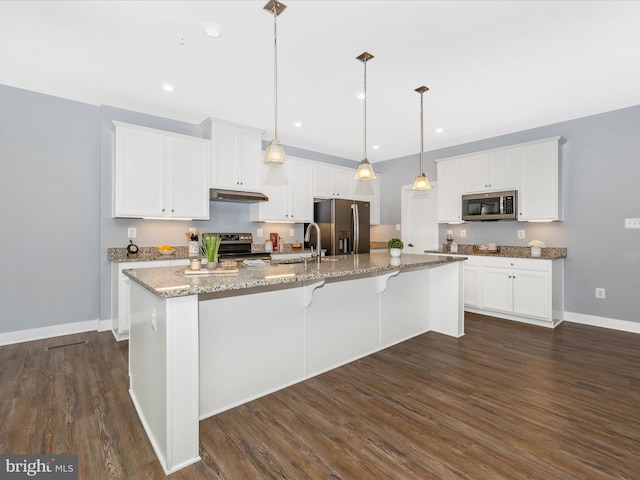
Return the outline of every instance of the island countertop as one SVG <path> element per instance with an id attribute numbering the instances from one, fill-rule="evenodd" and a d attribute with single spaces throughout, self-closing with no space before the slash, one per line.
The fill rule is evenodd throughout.
<path id="1" fill-rule="evenodd" d="M 168 298 L 278 285 L 297 282 L 319 280 L 329 278 L 363 275 L 380 272 L 388 272 L 419 267 L 427 268 L 458 261 L 464 261 L 466 257 L 441 255 L 404 254 L 395 260 L 387 253 L 373 253 L 369 254 L 346 255 L 324 258 L 319 266 L 315 261 L 308 261 L 305 268 L 305 263 L 285 264 L 273 264 L 266 262 L 264 268 L 250 268 L 238 263 L 238 273 L 227 274 L 206 273 L 205 269 L 201 275 L 185 274 L 186 267 L 162 267 L 124 270 L 123 273 L 158 297 Z"/>

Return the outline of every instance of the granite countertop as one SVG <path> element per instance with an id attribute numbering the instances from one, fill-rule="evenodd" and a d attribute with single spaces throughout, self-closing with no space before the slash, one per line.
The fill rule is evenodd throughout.
<path id="1" fill-rule="evenodd" d="M 399 265 L 391 265 L 391 258 L 388 253 L 375 253 L 373 254 L 347 255 L 325 258 L 320 265 L 312 261 L 307 262 L 306 269 L 304 263 L 286 264 L 273 264 L 266 262 L 264 268 L 248 268 L 238 261 L 238 273 L 228 274 L 189 275 L 184 273 L 187 267 L 161 267 L 124 270 L 124 274 L 160 298 L 176 297 L 278 285 L 304 281 L 308 281 L 367 274 L 379 272 L 389 272 L 417 267 L 427 268 L 458 261 L 463 261 L 465 257 L 405 254 L 398 258 Z"/>
<path id="2" fill-rule="evenodd" d="M 501 257 L 524 258 L 551 260 L 563 258 L 567 257 L 567 249 L 559 247 L 545 247 L 541 249 L 541 257 L 532 257 L 530 247 L 520 246 L 500 246 L 500 250 L 498 253 L 482 252 L 473 249 L 474 245 L 458 245 L 458 250 L 457 255 L 472 256 L 477 255 L 482 256 Z M 428 251 L 428 252 L 443 255 L 447 255 L 451 253 L 446 253 L 441 250 Z"/>
<path id="3" fill-rule="evenodd" d="M 188 254 L 188 246 L 175 246 L 175 253 L 168 255 L 164 255 L 159 253 L 156 247 L 139 247 L 139 253 L 132 255 L 127 255 L 127 248 L 107 248 L 107 259 L 112 262 L 117 263 L 131 262 L 148 261 L 157 261 L 195 258 L 197 257 Z M 200 255 L 199 258 L 205 258 L 204 255 Z"/>

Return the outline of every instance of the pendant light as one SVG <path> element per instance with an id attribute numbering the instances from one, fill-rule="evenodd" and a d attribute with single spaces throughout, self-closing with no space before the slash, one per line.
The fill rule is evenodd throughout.
<path id="1" fill-rule="evenodd" d="M 274 165 L 281 165 L 286 162 L 286 158 L 284 148 L 278 139 L 277 128 L 277 123 L 278 119 L 277 110 L 278 103 L 277 98 L 277 17 L 286 9 L 286 5 L 276 0 L 270 0 L 263 8 L 273 14 L 274 20 L 274 136 L 265 150 L 264 163 Z"/>
<path id="2" fill-rule="evenodd" d="M 429 181 L 423 170 L 423 154 L 424 148 L 423 139 L 424 135 L 423 120 L 423 94 L 429 90 L 426 86 L 422 86 L 415 89 L 416 92 L 420 93 L 420 162 L 420 173 L 416 177 L 412 189 L 417 190 L 426 190 L 431 188 Z"/>
<path id="3" fill-rule="evenodd" d="M 367 158 L 367 84 L 366 77 L 367 79 L 366 70 L 367 62 L 375 57 L 366 51 L 357 57 L 364 65 L 364 131 L 363 158 L 358 165 L 354 179 L 359 180 L 370 180 L 376 178 L 372 165 L 369 162 Z"/>

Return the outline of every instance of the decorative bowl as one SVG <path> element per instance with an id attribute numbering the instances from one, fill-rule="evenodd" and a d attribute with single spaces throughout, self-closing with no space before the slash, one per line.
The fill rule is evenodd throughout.
<path id="1" fill-rule="evenodd" d="M 174 254 L 176 250 L 175 249 L 167 250 L 162 250 L 158 249 L 157 251 L 162 255 L 169 256 L 167 255 L 172 255 Z"/>

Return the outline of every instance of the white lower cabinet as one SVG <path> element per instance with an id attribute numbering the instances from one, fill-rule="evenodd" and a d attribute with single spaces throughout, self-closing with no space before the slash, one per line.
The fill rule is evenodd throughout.
<path id="1" fill-rule="evenodd" d="M 480 286 L 481 288 L 480 278 L 482 271 L 481 263 L 477 257 L 469 257 L 464 266 L 464 302 L 465 306 L 470 306 L 479 307 L 481 304 L 481 295 Z"/>
<path id="2" fill-rule="evenodd" d="M 563 260 L 529 259 L 523 258 L 470 256 L 471 264 L 465 265 L 464 295 L 465 303 L 465 310 L 492 315 L 504 318 L 553 327 L 562 321 L 563 311 Z"/>
<path id="3" fill-rule="evenodd" d="M 189 259 L 177 259 L 173 260 L 145 261 L 112 263 L 111 268 L 111 313 L 112 331 L 117 341 L 128 339 L 130 324 L 130 279 L 122 273 L 124 270 L 138 268 L 148 268 L 155 267 L 189 265 Z"/>

